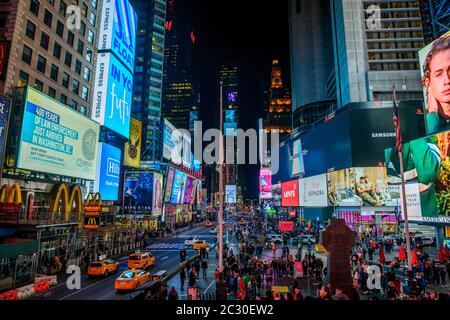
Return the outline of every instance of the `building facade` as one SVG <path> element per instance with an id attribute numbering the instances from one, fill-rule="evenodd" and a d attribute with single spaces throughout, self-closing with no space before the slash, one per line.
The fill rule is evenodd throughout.
<path id="1" fill-rule="evenodd" d="M 167 8 L 165 0 L 158 0 L 144 1 L 132 0 L 131 2 L 138 15 L 138 31 L 137 38 L 134 82 L 133 91 L 132 116 L 143 122 L 143 147 L 141 161 L 141 166 L 145 167 L 153 161 L 161 161 L 162 157 L 162 131 L 161 116 L 164 57 L 165 32 L 166 12 Z"/>

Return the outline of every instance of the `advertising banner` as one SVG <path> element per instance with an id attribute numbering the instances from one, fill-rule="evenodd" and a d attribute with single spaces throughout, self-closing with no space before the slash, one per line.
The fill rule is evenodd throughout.
<path id="1" fill-rule="evenodd" d="M 100 226 L 100 217 L 98 216 L 85 216 L 84 219 L 84 228 L 87 229 L 98 229 Z"/>
<path id="2" fill-rule="evenodd" d="M 92 119 L 115 132 L 128 139 L 130 134 L 130 117 L 133 88 L 133 76 L 131 72 L 121 64 L 115 56 L 109 53 L 102 53 L 98 55 L 96 76 L 94 90 L 94 106 L 92 112 Z"/>
<path id="3" fill-rule="evenodd" d="M 152 215 L 161 215 L 162 213 L 162 196 L 163 196 L 162 192 L 163 178 L 162 174 L 158 173 L 153 173 L 154 177 L 153 182 L 153 192 L 152 211 Z"/>
<path id="4" fill-rule="evenodd" d="M 163 157 L 168 160 L 173 162 L 175 164 L 181 164 L 182 159 L 181 154 L 182 156 L 182 141 L 183 137 L 181 131 L 177 130 L 168 120 L 164 119 L 164 138 Z"/>
<path id="5" fill-rule="evenodd" d="M 236 202 L 237 192 L 236 185 L 226 185 L 225 202 L 225 203 L 230 204 L 235 204 Z"/>
<path id="6" fill-rule="evenodd" d="M 281 183 L 272 185 L 272 202 L 274 207 L 280 207 L 282 206 L 281 199 L 282 201 Z"/>
<path id="7" fill-rule="evenodd" d="M 236 110 L 226 110 L 225 113 L 225 122 L 228 123 L 234 123 L 236 120 L 235 113 L 236 115 Z"/>
<path id="8" fill-rule="evenodd" d="M 98 148 L 97 147 L 99 135 L 99 125 L 81 114 L 34 89 L 28 87 L 23 120 L 17 164 L 18 168 L 90 180 L 94 180 L 96 173 Z"/>
<path id="9" fill-rule="evenodd" d="M 127 0 L 104 0 L 103 2 L 102 19 L 100 25 L 99 43 L 98 50 L 111 50 L 130 71 L 134 71 L 137 28 L 137 14 L 133 8 Z"/>
<path id="10" fill-rule="evenodd" d="M 175 170 L 171 168 L 170 167 L 167 179 L 166 188 L 165 198 L 164 202 L 170 202 L 170 200 L 172 192 L 172 188 L 174 179 L 174 176 Z"/>
<path id="11" fill-rule="evenodd" d="M 130 133 L 129 142 L 125 142 L 124 155 L 124 165 L 130 167 L 136 168 L 140 168 L 141 143 L 142 139 L 142 122 L 131 117 L 130 126 Z"/>
<path id="12" fill-rule="evenodd" d="M 178 203 L 179 195 L 181 192 L 181 188 L 180 190 L 182 180 L 183 178 L 183 172 L 178 170 L 175 170 L 175 172 L 172 190 L 171 198 L 170 202 L 173 204 L 177 204 Z"/>
<path id="13" fill-rule="evenodd" d="M 9 98 L 2 96 L 0 96 L 0 170 L 3 166 L 3 152 L 5 145 L 6 136 L 7 124 L 9 118 L 10 108 L 10 103 L 11 103 Z"/>
<path id="14" fill-rule="evenodd" d="M 191 202 L 192 191 L 193 187 L 194 179 L 189 176 L 187 176 L 186 181 L 186 189 L 183 202 L 185 204 L 190 204 Z"/>
<path id="15" fill-rule="evenodd" d="M 103 200 L 111 200 L 116 201 L 118 200 L 118 196 L 120 180 L 121 156 L 121 150 L 106 143 L 99 143 L 98 163 L 100 164 L 97 168 L 96 178 L 94 182 L 94 187 L 93 192 L 99 192 Z"/>
<path id="16" fill-rule="evenodd" d="M 185 173 L 184 172 L 181 181 L 180 187 L 180 191 L 177 198 L 177 204 L 184 204 L 184 198 L 186 189 L 187 179 L 187 174 Z"/>
<path id="17" fill-rule="evenodd" d="M 384 161 L 384 150 L 396 145 L 396 133 L 393 121 L 393 100 L 388 101 L 384 101 L 357 103 L 349 103 L 351 137 L 352 167 L 374 167 L 381 166 Z M 403 101 L 398 101 L 398 109 L 401 126 L 401 130 L 403 142 L 407 142 L 425 136 L 425 131 L 423 110 L 423 104 L 422 100 L 407 100 Z"/>
<path id="18" fill-rule="evenodd" d="M 191 153 L 192 155 L 191 148 L 191 138 L 189 133 L 187 132 L 186 132 L 182 134 L 183 140 L 183 146 L 182 153 L 183 165 L 188 168 L 191 169 L 192 169 L 191 164 Z"/>
<path id="19" fill-rule="evenodd" d="M 424 98 L 427 133 L 429 135 L 444 131 L 450 129 L 450 109 L 448 106 L 450 102 L 450 90 L 442 79 L 442 66 L 448 67 L 448 61 L 450 54 L 450 31 L 449 31 L 436 40 L 419 51 L 419 58 L 422 81 L 424 89 Z"/>
<path id="20" fill-rule="evenodd" d="M 153 187 L 154 183 L 153 181 L 154 177 L 153 173 L 141 173 L 138 172 L 134 173 L 126 173 L 124 192 L 124 206 L 128 210 L 136 212 L 141 211 L 145 211 L 150 212 L 153 208 Z"/>
<path id="21" fill-rule="evenodd" d="M 235 122 L 226 122 L 222 125 L 224 125 L 224 135 L 227 136 L 237 136 L 237 123 Z"/>
<path id="22" fill-rule="evenodd" d="M 300 138 L 293 141 L 293 151 L 291 156 L 292 158 L 293 168 L 292 173 L 294 176 L 304 172 L 303 158 L 302 153 L 302 147 Z"/>
<path id="23" fill-rule="evenodd" d="M 283 207 L 294 206 L 299 206 L 299 194 L 298 185 L 298 181 L 297 179 L 292 181 L 282 183 L 281 185 L 282 193 L 282 205 Z"/>
<path id="24" fill-rule="evenodd" d="M 260 176 L 259 174 L 260 182 L 260 199 L 271 199 L 272 197 L 272 190 L 271 171 L 268 169 L 260 169 Z"/>
<path id="25" fill-rule="evenodd" d="M 450 181 L 449 177 L 450 173 L 450 131 L 437 134 L 412 141 L 403 145 L 402 154 L 404 165 L 408 216 L 409 220 L 433 223 L 450 223 Z M 386 149 L 386 161 L 388 172 L 389 184 L 400 186 L 399 162 L 398 154 L 395 148 Z"/>
<path id="26" fill-rule="evenodd" d="M 294 225 L 293 221 L 279 221 L 279 227 L 280 231 L 284 232 L 285 231 L 293 231 L 294 229 Z"/>
<path id="27" fill-rule="evenodd" d="M 387 172 L 385 167 L 374 167 L 370 168 L 351 168 L 328 173 L 328 197 L 331 206 L 398 206 L 400 202 L 400 192 L 398 186 L 388 184 Z"/>
<path id="28" fill-rule="evenodd" d="M 299 205 L 305 207 L 328 207 L 327 188 L 327 177 L 325 173 L 320 175 L 314 176 L 302 179 L 299 180 L 299 186 L 300 192 Z"/>

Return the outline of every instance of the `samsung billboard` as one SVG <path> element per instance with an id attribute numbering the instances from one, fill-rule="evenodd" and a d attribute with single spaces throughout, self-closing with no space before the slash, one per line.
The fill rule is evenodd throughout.
<path id="1" fill-rule="evenodd" d="M 115 132 L 128 139 L 130 134 L 130 123 L 131 119 L 130 115 L 133 89 L 133 75 L 115 56 L 109 53 L 103 53 L 98 55 L 96 76 L 95 80 L 94 97 L 94 104 L 92 112 L 92 119 Z"/>
<path id="2" fill-rule="evenodd" d="M 89 180 L 94 180 L 96 175 L 99 129 L 99 125 L 90 119 L 68 107 L 34 89 L 28 87 L 24 109 L 21 137 L 17 163 L 17 168 Z"/>
<path id="3" fill-rule="evenodd" d="M 137 30 L 137 15 L 130 3 L 126 0 L 103 0 L 103 6 L 102 17 L 100 27 L 99 43 L 98 50 L 107 50 L 113 52 L 128 69 L 133 73 L 135 61 L 136 40 Z"/>

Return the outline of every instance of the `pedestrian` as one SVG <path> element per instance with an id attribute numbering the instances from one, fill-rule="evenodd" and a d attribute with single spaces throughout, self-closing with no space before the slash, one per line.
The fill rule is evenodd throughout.
<path id="1" fill-rule="evenodd" d="M 440 270 L 441 285 L 444 286 L 446 285 L 446 271 L 444 267 L 441 267 Z"/>
<path id="2" fill-rule="evenodd" d="M 181 288 L 181 292 L 185 291 L 184 290 L 184 285 L 186 277 L 186 272 L 184 268 L 182 268 L 180 272 L 180 276 Z"/>
<path id="3" fill-rule="evenodd" d="M 336 286 L 335 293 L 332 297 L 331 296 L 332 300 L 349 300 L 349 297 L 345 294 L 343 292 L 341 288 Z"/>
<path id="4" fill-rule="evenodd" d="M 203 278 L 205 278 L 205 280 L 207 276 L 207 272 L 208 264 L 206 260 L 202 260 L 201 265 L 201 266 L 203 273 Z"/>
<path id="5" fill-rule="evenodd" d="M 169 291 L 169 295 L 168 299 L 169 301 L 173 301 L 178 300 L 178 294 L 176 290 L 175 291 L 175 287 L 172 287 L 170 293 Z"/>

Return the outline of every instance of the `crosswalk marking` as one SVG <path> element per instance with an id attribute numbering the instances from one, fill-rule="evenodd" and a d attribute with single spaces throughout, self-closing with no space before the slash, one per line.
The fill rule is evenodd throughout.
<path id="1" fill-rule="evenodd" d="M 204 239 L 214 238 L 217 236 L 215 235 L 205 234 L 197 235 L 193 234 L 195 235 L 182 235 L 178 236 L 179 238 L 184 239 L 193 239 L 191 238 Z"/>
<path id="2" fill-rule="evenodd" d="M 192 249 L 192 246 L 188 246 L 183 243 L 185 242 L 178 242 L 176 243 L 156 243 L 152 244 L 146 248 L 147 250 L 158 249 L 176 250 L 185 249 Z"/>

